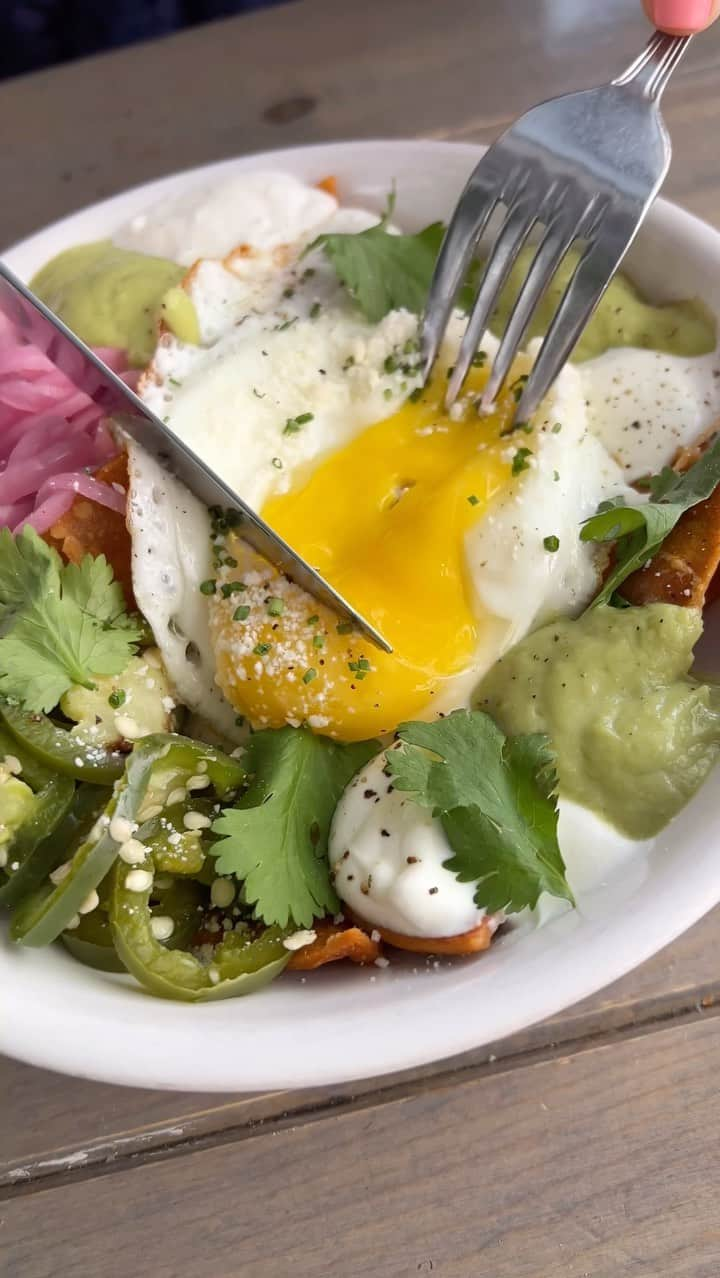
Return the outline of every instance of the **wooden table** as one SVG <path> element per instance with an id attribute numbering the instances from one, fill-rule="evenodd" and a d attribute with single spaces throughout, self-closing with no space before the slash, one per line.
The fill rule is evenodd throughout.
<path id="1" fill-rule="evenodd" d="M 714 911 L 676 944 L 606 991 L 544 1024 L 456 1061 L 363 1085 L 240 1097 L 134 1091 L 68 1079 L 4 1060 L 0 1064 L 0 1271 L 4 1278 L 101 1278 L 251 1275 L 255 1278 L 396 1278 L 432 1273 L 437 1278 L 716 1278 L 720 1271 L 719 1167 L 720 910 Z M 520 110 L 545 95 L 607 77 L 635 55 L 647 33 L 636 0 L 503 0 L 365 0 L 354 7 L 335 0 L 306 0 L 0 86 L 1 243 L 10 241 L 86 203 L 162 173 L 246 151 L 340 137 L 425 136 L 486 140 Z M 695 43 L 668 93 L 666 114 L 676 146 L 668 192 L 711 221 L 720 209 L 720 28 Z"/>

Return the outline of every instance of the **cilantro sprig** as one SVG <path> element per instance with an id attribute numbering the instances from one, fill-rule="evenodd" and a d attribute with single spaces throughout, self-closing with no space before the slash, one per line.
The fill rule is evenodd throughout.
<path id="1" fill-rule="evenodd" d="M 649 481 L 650 501 L 636 507 L 626 505 L 623 497 L 601 503 L 596 514 L 585 522 L 580 534 L 581 540 L 602 543 L 616 542 L 614 563 L 591 607 L 612 602 L 616 592 L 626 579 L 653 557 L 685 511 L 709 497 L 720 482 L 720 434 L 710 446 L 689 469 L 680 474 L 667 466 Z"/>
<path id="2" fill-rule="evenodd" d="M 558 843 L 555 758 L 547 737 L 536 733 L 506 738 L 490 717 L 481 711 L 459 710 L 434 723 L 406 723 L 399 726 L 396 745 L 386 752 L 387 765 L 396 789 L 407 791 L 413 800 L 440 818 L 453 854 L 444 864 L 463 882 L 478 881 L 475 903 L 491 912 L 534 908 L 542 891 L 574 902 Z"/>
<path id="3" fill-rule="evenodd" d="M 375 324 L 393 309 L 404 309 L 419 314 L 425 305 L 433 272 L 445 231 L 443 223 L 436 221 L 414 235 L 395 234 L 387 230 L 395 208 L 395 192 L 389 196 L 384 215 L 376 225 L 358 233 L 326 233 L 319 236 L 307 247 L 306 253 L 322 248 L 338 276 L 368 320 Z M 467 309 L 472 301 L 473 289 L 470 282 L 460 293 L 457 304 Z"/>
<path id="4" fill-rule="evenodd" d="M 306 728 L 287 728 L 257 732 L 249 740 L 243 762 L 253 780 L 237 807 L 226 809 L 212 827 L 220 839 L 212 848 L 219 874 L 233 874 L 244 881 L 244 895 L 265 923 L 309 927 L 314 919 L 341 908 L 330 879 L 327 850 L 330 825 L 337 802 L 350 779 L 379 748 L 377 741 L 343 744 L 315 735 Z"/>
<path id="5" fill-rule="evenodd" d="M 28 526 L 15 538 L 7 528 L 0 531 L 0 693 L 23 703 L 29 711 L 50 711 L 73 683 L 94 689 L 94 677 L 122 673 L 142 633 L 126 614 L 122 589 L 104 556 L 87 556 L 80 565 L 64 565 L 58 554 Z"/>

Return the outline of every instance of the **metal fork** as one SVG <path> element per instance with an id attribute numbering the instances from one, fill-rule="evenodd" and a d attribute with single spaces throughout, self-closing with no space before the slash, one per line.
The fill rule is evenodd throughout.
<path id="1" fill-rule="evenodd" d="M 447 390 L 446 402 L 449 407 L 458 396 L 502 288 L 533 227 L 541 227 L 539 243 L 507 323 L 480 405 L 483 410 L 491 408 L 521 343 L 534 312 L 563 257 L 576 241 L 583 242 L 582 254 L 564 292 L 517 405 L 516 421 L 527 421 L 559 373 L 634 238 L 668 170 L 672 148 L 658 105 L 662 92 L 692 38 L 655 33 L 640 56 L 610 84 L 548 100 L 521 116 L 488 150 L 472 174 L 450 221 L 435 269 L 423 323 L 422 346 L 426 379 L 431 371 L 457 295 L 469 271 L 481 239 L 498 207 L 505 211 L 479 280 L 479 287 Z"/>

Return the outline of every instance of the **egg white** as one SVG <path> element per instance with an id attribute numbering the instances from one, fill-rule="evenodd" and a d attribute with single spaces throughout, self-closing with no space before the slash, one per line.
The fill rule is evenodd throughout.
<path id="1" fill-rule="evenodd" d="M 582 380 L 575 366 L 567 364 L 535 416 L 532 436 L 517 431 L 510 446 L 514 450 L 524 444 L 531 448 L 527 470 L 487 518 L 470 531 L 466 543 L 468 566 L 479 607 L 496 618 L 493 661 L 537 625 L 555 615 L 576 615 L 591 598 L 598 582 L 598 555 L 595 547 L 579 540 L 580 523 L 594 513 L 601 502 L 612 497 L 636 498 L 636 494 L 627 486 L 622 469 L 591 430 Z M 523 367 L 529 372 L 539 349 L 539 341 L 530 345 Z M 545 537 L 558 537 L 558 550 L 547 551 Z M 494 345 L 487 336 L 483 346 Z"/>
<path id="2" fill-rule="evenodd" d="M 678 450 L 696 441 L 720 416 L 720 356 L 717 351 L 696 357 L 676 356 L 661 352 L 619 347 L 577 366 L 587 407 L 589 427 L 619 463 L 628 483 L 671 464 Z"/>
<path id="3" fill-rule="evenodd" d="M 272 171 L 254 171 L 235 175 L 213 185 L 201 184 L 173 195 L 164 195 L 155 204 L 137 214 L 116 230 L 113 240 L 119 247 L 168 258 L 186 266 L 201 258 L 222 257 L 244 242 L 263 250 L 313 234 L 337 209 L 337 200 L 330 194 L 288 174 Z"/>

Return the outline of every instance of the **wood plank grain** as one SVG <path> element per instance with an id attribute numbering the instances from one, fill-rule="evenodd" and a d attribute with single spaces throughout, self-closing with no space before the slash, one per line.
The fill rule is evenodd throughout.
<path id="1" fill-rule="evenodd" d="M 120 1088 L 68 1078 L 0 1058 L 0 1094 L 3 1098 L 2 1140 L 0 1144 L 0 1187 L 56 1176 L 73 1167 L 101 1168 L 130 1155 L 146 1156 L 156 1149 L 183 1145 L 192 1139 L 216 1137 L 276 1120 L 281 1115 L 305 1116 L 333 1109 L 385 1087 L 405 1087 L 420 1079 L 468 1072 L 531 1052 L 541 1052 L 556 1045 L 578 1045 L 600 1036 L 645 1027 L 720 1000 L 720 976 L 714 958 L 720 945 L 720 908 L 674 944 L 603 992 L 556 1016 L 500 1042 L 459 1057 L 388 1078 L 311 1090 L 240 1096 L 167 1093 Z M 42 1112 L 42 1124 L 35 1119 Z"/>
<path id="2" fill-rule="evenodd" d="M 717 1157 L 720 1117 L 716 1102 L 715 1067 L 720 1049 L 720 1016 L 623 1042 L 446 1085 L 418 1087 L 413 1093 L 380 1105 L 371 1100 L 353 1111 L 297 1127 L 284 1127 L 204 1149 L 13 1198 L 0 1205 L 3 1272 L 25 1278 L 96 1277 L 101 1262 L 104 1278 L 124 1278 L 138 1266 L 156 1278 L 175 1278 L 179 1272 L 248 1273 L 265 1278 L 361 1278 L 400 1278 L 432 1272 L 434 1278 L 464 1278 L 481 1273 L 507 1278 L 716 1278 L 720 1261 L 720 1225 L 716 1211 Z"/>
<path id="3" fill-rule="evenodd" d="M 718 78 L 716 69 L 699 69 L 673 82 L 663 102 L 663 113 L 671 135 L 673 147 L 673 160 L 663 191 L 665 196 L 683 205 L 712 224 L 720 224 L 720 171 L 717 148 L 711 140 L 717 138 L 720 127 L 720 97 L 717 92 Z M 432 136 L 451 140 L 489 143 L 500 127 L 511 121 L 507 120 L 489 126 L 482 120 L 471 119 L 459 127 L 450 125 L 433 130 Z"/>
<path id="4" fill-rule="evenodd" d="M 14 124 L 0 134 L 0 167 L 5 179 L 0 209 L 0 244 L 9 242 L 85 204 L 161 174 L 248 151 L 344 137 L 413 136 L 469 127 L 474 137 L 490 137 L 504 121 L 543 96 L 597 81 L 618 71 L 639 49 L 649 33 L 636 0 L 606 0 L 603 5 L 572 4 L 565 0 L 547 0 L 541 5 L 515 0 L 494 7 L 471 0 L 367 0 L 361 5 L 338 5 L 335 0 L 303 0 L 82 62 L 0 84 L 0 113 Z M 675 100 L 698 67 L 720 67 L 720 28 L 695 41 L 670 91 Z"/>

